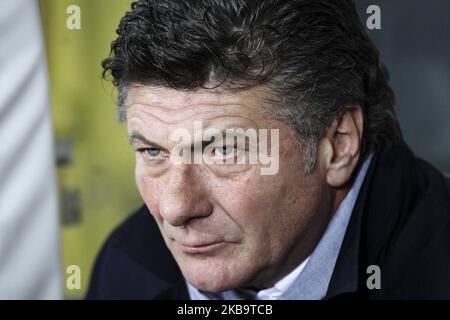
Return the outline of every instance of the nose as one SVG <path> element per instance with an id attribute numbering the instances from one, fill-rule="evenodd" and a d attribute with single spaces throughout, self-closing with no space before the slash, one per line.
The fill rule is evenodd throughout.
<path id="1" fill-rule="evenodd" d="M 197 169 L 194 165 L 186 164 L 177 164 L 172 167 L 164 186 L 164 190 L 161 196 L 159 209 L 161 217 L 174 226 L 183 226 L 190 220 L 196 218 L 208 217 L 212 212 L 213 206 L 207 199 L 207 192 L 202 178 Z"/>

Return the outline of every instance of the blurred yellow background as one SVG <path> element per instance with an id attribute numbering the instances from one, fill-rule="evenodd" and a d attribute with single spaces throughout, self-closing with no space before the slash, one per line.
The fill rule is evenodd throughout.
<path id="1" fill-rule="evenodd" d="M 128 143 L 125 126 L 118 123 L 115 104 L 116 94 L 112 84 L 101 80 L 101 60 L 108 56 L 111 42 L 115 37 L 115 31 L 121 18 L 130 8 L 131 0 L 40 0 L 46 45 L 50 82 L 52 111 L 54 120 L 55 138 L 58 145 L 66 140 L 66 157 L 72 158 L 70 163 L 60 165 L 58 169 L 60 200 L 63 273 L 67 279 L 66 268 L 70 265 L 78 265 L 81 269 L 81 290 L 65 289 L 66 298 L 82 298 L 86 292 L 93 262 L 102 244 L 112 229 L 142 203 L 134 183 L 133 169 L 134 165 L 134 158 L 132 150 Z M 80 9 L 81 29 L 67 29 L 66 22 L 71 14 L 66 12 L 69 5 L 77 5 Z"/>

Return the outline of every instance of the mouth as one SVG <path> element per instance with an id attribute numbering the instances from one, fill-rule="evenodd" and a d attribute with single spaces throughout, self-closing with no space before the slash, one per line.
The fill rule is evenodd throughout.
<path id="1" fill-rule="evenodd" d="M 177 242 L 177 243 L 182 251 L 187 254 L 210 254 L 219 249 L 225 245 L 225 242 L 221 241 L 217 242 L 203 243 L 191 243 L 193 244 L 183 243 Z"/>

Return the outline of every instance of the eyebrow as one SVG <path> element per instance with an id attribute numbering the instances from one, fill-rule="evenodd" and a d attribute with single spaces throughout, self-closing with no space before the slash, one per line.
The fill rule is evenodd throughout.
<path id="1" fill-rule="evenodd" d="M 166 150 L 166 148 L 162 147 L 162 146 L 150 140 L 145 137 L 140 132 L 133 130 L 130 134 L 128 138 L 130 144 L 133 145 L 137 142 L 141 142 L 145 144 L 162 150 Z M 214 137 L 212 137 L 212 139 L 208 141 L 209 140 L 202 140 L 202 150 L 207 144 L 215 142 L 214 141 Z M 223 138 L 222 139 L 224 140 L 226 136 L 226 130 L 231 129 L 235 129 L 235 127 L 231 127 L 229 128 L 225 128 L 221 130 L 220 131 Z M 241 136 L 239 133 L 236 137 Z M 191 143 L 191 147 L 195 146 Z"/>
<path id="2" fill-rule="evenodd" d="M 132 131 L 129 136 L 128 139 L 130 144 L 132 145 L 136 143 L 137 142 L 141 142 L 147 145 L 150 145 L 156 148 L 158 148 L 164 150 L 165 150 L 165 148 L 156 143 L 151 141 L 142 135 L 140 132 L 136 131 Z"/>

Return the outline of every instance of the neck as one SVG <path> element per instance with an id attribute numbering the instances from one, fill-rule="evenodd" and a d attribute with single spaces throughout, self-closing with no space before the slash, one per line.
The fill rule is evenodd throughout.
<path id="1" fill-rule="evenodd" d="M 343 201 L 347 195 L 349 191 L 349 188 L 344 188 L 346 189 L 340 189 L 336 191 L 335 196 L 335 197 L 332 209 L 333 215 L 336 213 L 340 205 Z"/>

